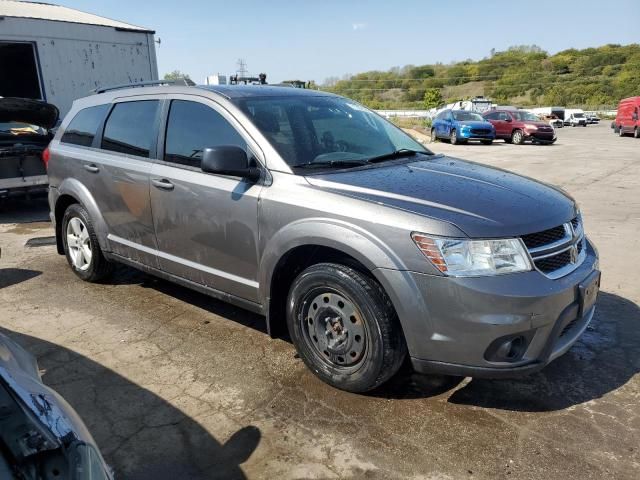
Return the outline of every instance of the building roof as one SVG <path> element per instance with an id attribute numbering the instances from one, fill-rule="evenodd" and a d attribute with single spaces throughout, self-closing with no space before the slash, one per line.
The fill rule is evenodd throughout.
<path id="1" fill-rule="evenodd" d="M 88 13 L 58 5 L 40 2 L 35 2 L 11 0 L 0 0 L 0 17 L 5 17 L 24 18 L 64 22 L 111 27 L 122 30 L 150 33 L 155 33 L 153 30 Z"/>

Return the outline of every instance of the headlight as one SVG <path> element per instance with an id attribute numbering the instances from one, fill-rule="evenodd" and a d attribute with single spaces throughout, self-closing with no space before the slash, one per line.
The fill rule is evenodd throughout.
<path id="1" fill-rule="evenodd" d="M 538 126 L 531 124 L 526 124 L 523 126 L 527 129 L 533 130 L 537 130 L 538 128 Z"/>
<path id="2" fill-rule="evenodd" d="M 471 240 L 433 237 L 418 233 L 413 233 L 412 238 L 417 246 L 439 271 L 450 276 L 485 276 L 528 271 L 532 269 L 531 262 L 520 239 Z"/>

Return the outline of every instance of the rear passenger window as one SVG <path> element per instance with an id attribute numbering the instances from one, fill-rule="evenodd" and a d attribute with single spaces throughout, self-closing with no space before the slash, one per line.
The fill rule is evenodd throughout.
<path id="1" fill-rule="evenodd" d="M 246 143 L 240 135 L 228 121 L 212 108 L 200 103 L 181 100 L 172 100 L 167 123 L 164 160 L 168 162 L 200 168 L 203 149 L 223 145 L 235 145 L 246 149 Z"/>
<path id="2" fill-rule="evenodd" d="M 108 104 L 85 108 L 79 111 L 70 123 L 62 136 L 60 141 L 64 143 L 83 146 L 91 146 L 98 129 L 108 109 Z"/>
<path id="3" fill-rule="evenodd" d="M 156 140 L 155 124 L 159 103 L 155 100 L 145 100 L 119 103 L 115 105 L 105 125 L 101 149 L 149 158 L 151 148 Z"/>

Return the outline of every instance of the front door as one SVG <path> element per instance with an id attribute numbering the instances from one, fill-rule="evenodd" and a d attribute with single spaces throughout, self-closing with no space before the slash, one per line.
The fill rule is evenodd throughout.
<path id="1" fill-rule="evenodd" d="M 239 132 L 239 126 L 228 113 L 209 100 L 185 95 L 173 97 L 166 107 L 166 132 L 161 146 L 162 156 L 151 168 L 151 203 L 157 243 L 160 268 L 168 273 L 258 303 L 258 199 L 262 186 L 241 178 L 205 173 L 199 168 L 204 148 L 225 145 L 237 145 L 249 151 L 251 140 Z"/>

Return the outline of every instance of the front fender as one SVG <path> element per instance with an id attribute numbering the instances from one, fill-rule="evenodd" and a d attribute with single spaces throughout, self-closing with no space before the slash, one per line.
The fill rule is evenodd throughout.
<path id="1" fill-rule="evenodd" d="M 362 228 L 347 222 L 329 218 L 309 218 L 288 224 L 274 234 L 266 245 L 262 255 L 259 272 L 260 298 L 264 302 L 270 298 L 271 278 L 280 259 L 288 252 L 297 247 L 308 245 L 314 245 L 333 248 L 353 257 L 371 271 L 380 268 L 399 270 L 405 270 L 403 261 L 381 240 Z"/>
<path id="2" fill-rule="evenodd" d="M 59 196 L 58 197 L 58 202 L 63 195 L 68 195 L 76 199 L 88 212 L 92 222 L 100 246 L 103 251 L 108 251 L 108 243 L 107 238 L 108 230 L 107 225 L 92 194 L 81 182 L 74 178 L 65 178 L 58 187 Z"/>

